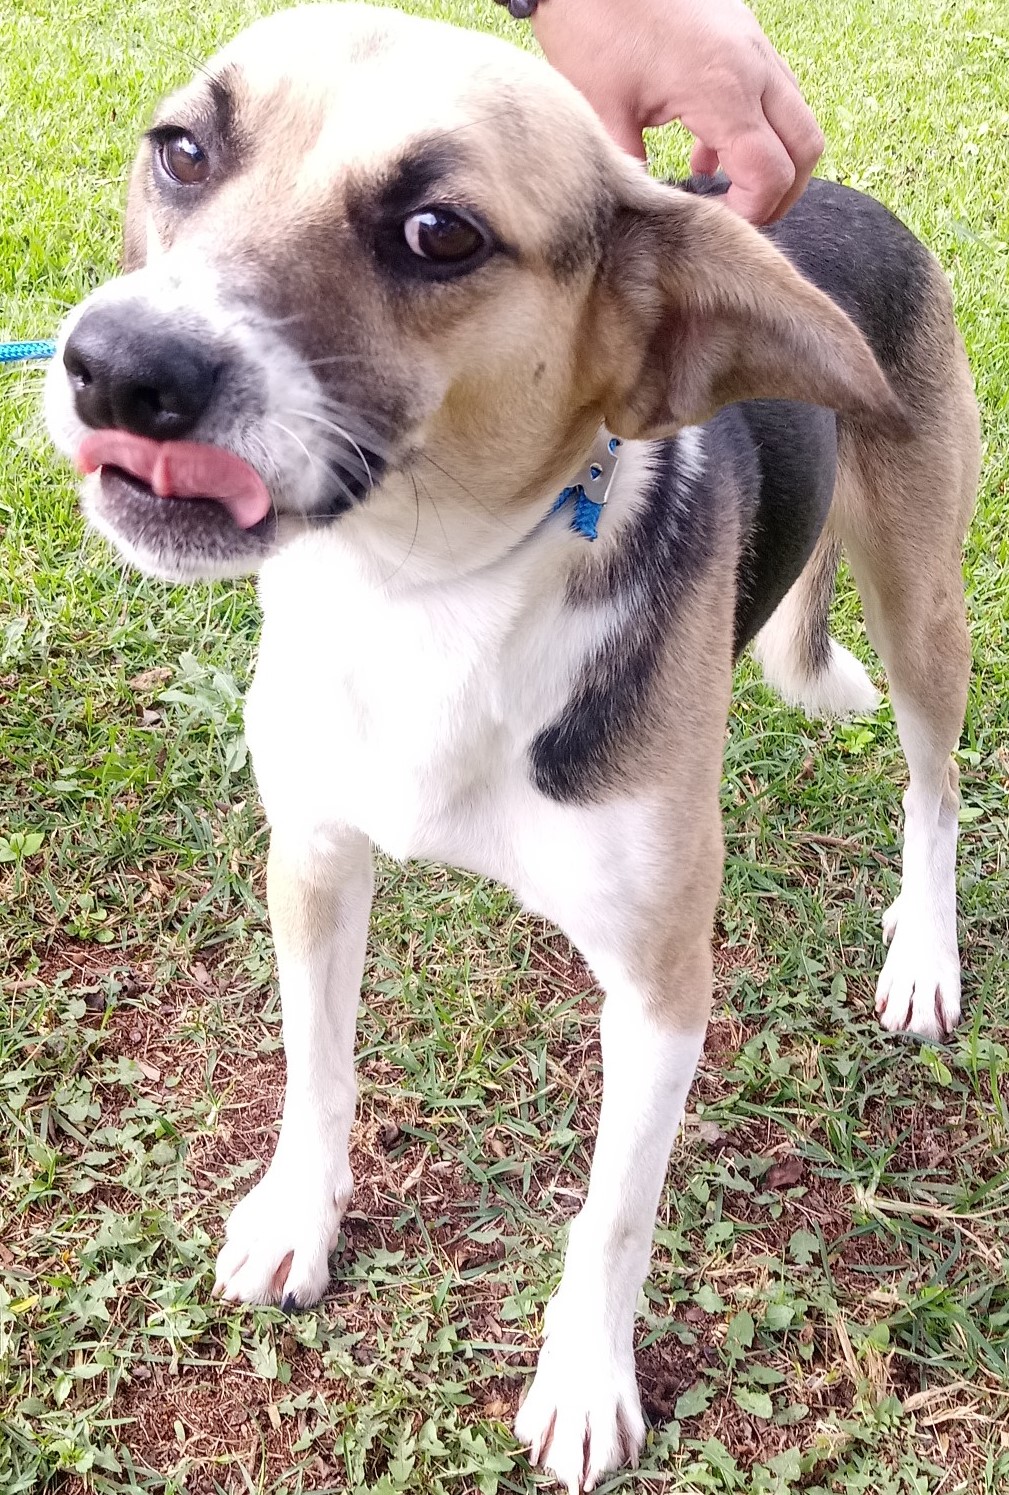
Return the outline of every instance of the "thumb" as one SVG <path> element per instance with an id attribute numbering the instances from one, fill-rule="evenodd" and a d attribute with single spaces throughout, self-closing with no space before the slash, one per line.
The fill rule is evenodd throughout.
<path id="1" fill-rule="evenodd" d="M 718 152 L 697 139 L 693 147 L 690 158 L 691 173 L 707 176 L 713 176 L 717 173 L 720 164 Z"/>
<path id="2" fill-rule="evenodd" d="M 725 204 L 757 226 L 774 220 L 795 182 L 796 168 L 779 138 L 763 118 L 760 127 L 733 140 L 731 151 L 725 152 L 724 166 L 731 183 Z"/>

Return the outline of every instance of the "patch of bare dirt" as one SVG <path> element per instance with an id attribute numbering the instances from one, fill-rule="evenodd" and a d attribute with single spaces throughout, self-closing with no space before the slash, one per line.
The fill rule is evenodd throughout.
<path id="1" fill-rule="evenodd" d="M 115 1414 L 125 1420 L 120 1436 L 136 1462 L 164 1471 L 185 1460 L 189 1463 L 185 1481 L 189 1495 L 216 1495 L 220 1489 L 237 1494 L 256 1487 L 265 1473 L 273 1483 L 290 1467 L 297 1465 L 306 1491 L 339 1488 L 338 1468 L 319 1452 L 306 1460 L 293 1446 L 311 1427 L 316 1415 L 310 1408 L 281 1417 L 277 1402 L 306 1393 L 338 1391 L 333 1381 L 326 1378 L 320 1356 L 301 1346 L 291 1358 L 292 1376 L 289 1384 L 263 1380 L 242 1359 L 217 1367 L 187 1368 L 174 1375 L 161 1366 L 139 1368 L 145 1375 L 122 1386 L 116 1398 Z"/>

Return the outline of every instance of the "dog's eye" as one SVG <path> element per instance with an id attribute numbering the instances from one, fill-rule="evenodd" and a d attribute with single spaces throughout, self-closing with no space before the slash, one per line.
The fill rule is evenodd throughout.
<path id="1" fill-rule="evenodd" d="M 434 206 L 412 214 L 405 222 L 403 230 L 406 242 L 412 252 L 420 258 L 443 264 L 460 264 L 475 257 L 486 247 L 487 241 L 483 232 L 469 220 L 454 210 Z"/>
<path id="2" fill-rule="evenodd" d="M 158 147 L 161 164 L 168 175 L 180 184 L 188 186 L 201 184 L 207 180 L 210 172 L 209 158 L 197 142 L 182 132 L 163 138 Z"/>

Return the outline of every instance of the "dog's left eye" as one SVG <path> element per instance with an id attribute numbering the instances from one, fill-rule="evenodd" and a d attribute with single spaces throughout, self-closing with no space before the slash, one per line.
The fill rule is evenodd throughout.
<path id="1" fill-rule="evenodd" d="M 158 151 L 163 169 L 174 181 L 187 186 L 198 185 L 205 182 L 210 172 L 210 161 L 203 149 L 192 137 L 180 131 L 167 136 L 159 142 Z"/>
<path id="2" fill-rule="evenodd" d="M 446 265 L 461 264 L 472 259 L 487 247 L 486 235 L 473 223 L 455 210 L 439 207 L 431 207 L 412 214 L 404 223 L 403 232 L 407 245 L 414 254 L 423 259 Z"/>

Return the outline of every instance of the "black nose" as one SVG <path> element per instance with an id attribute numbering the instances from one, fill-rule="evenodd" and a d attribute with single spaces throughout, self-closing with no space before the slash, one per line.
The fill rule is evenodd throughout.
<path id="1" fill-rule="evenodd" d="M 123 304 L 94 308 L 83 316 L 65 344 L 63 359 L 72 388 L 77 414 L 86 425 L 98 429 L 115 427 L 158 440 L 180 439 L 191 431 L 209 406 L 219 371 L 219 359 L 193 335 L 179 331 L 134 305 Z"/>

